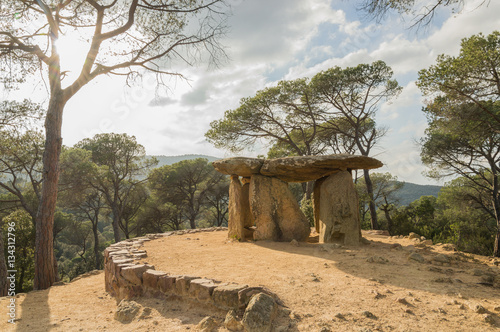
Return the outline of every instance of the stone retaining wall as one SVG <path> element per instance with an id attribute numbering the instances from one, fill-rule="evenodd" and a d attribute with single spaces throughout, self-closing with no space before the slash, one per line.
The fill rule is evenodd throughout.
<path id="1" fill-rule="evenodd" d="M 249 303 L 252 296 L 259 293 L 265 293 L 277 300 L 277 297 L 262 287 L 251 287 L 244 285 L 187 275 L 173 275 L 163 271 L 158 271 L 151 265 L 138 262 L 147 257 L 147 252 L 141 249 L 144 242 L 164 237 L 201 232 L 227 231 L 227 228 L 220 227 L 216 228 L 176 231 L 159 234 L 151 234 L 141 237 L 127 240 L 116 243 L 105 249 L 104 254 L 105 284 L 106 291 L 119 300 L 143 296 L 147 296 L 159 298 L 175 298 L 197 302 L 201 304 L 210 305 L 222 310 L 244 310 Z"/>

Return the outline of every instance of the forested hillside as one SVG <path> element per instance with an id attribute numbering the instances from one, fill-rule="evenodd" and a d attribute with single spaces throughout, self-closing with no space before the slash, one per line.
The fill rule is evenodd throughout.
<path id="1" fill-rule="evenodd" d="M 396 194 L 399 200 L 400 205 L 408 205 L 423 196 L 431 196 L 438 197 L 438 194 L 442 187 L 434 185 L 422 185 L 406 182 L 405 182 L 403 186 Z"/>

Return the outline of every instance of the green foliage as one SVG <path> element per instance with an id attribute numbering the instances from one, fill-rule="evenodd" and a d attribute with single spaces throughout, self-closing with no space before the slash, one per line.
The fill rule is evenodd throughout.
<path id="1" fill-rule="evenodd" d="M 189 228 L 196 228 L 200 217 L 209 206 L 210 202 L 212 207 L 224 209 L 227 204 L 227 196 L 228 181 L 227 177 L 216 171 L 206 159 L 200 158 L 192 160 L 186 160 L 173 164 L 154 169 L 149 176 L 149 186 L 158 203 L 166 208 L 164 216 L 172 222 L 175 228 L 179 228 L 184 222 L 189 223 Z"/>
<path id="2" fill-rule="evenodd" d="M 434 94 L 435 98 L 424 110 L 429 120 L 429 127 L 426 131 L 426 136 L 422 141 L 422 161 L 431 168 L 429 176 L 439 178 L 457 174 L 472 183 L 476 191 L 472 194 L 485 212 L 495 217 L 497 225 L 491 232 L 496 235 L 496 242 L 494 246 L 494 256 L 500 256 L 500 187 L 499 183 L 500 169 L 500 78 L 497 74 L 500 70 L 500 32 L 496 31 L 486 37 L 480 34 L 462 40 L 460 53 L 458 57 L 442 55 L 438 57 L 436 65 L 420 71 L 418 85 L 426 94 Z"/>
<path id="3" fill-rule="evenodd" d="M 83 172 L 84 185 L 91 189 L 91 198 L 101 198 L 112 212 L 115 241 L 119 241 L 121 237 L 120 230 L 128 239 L 138 227 L 135 218 L 139 212 L 141 206 L 149 196 L 145 186 L 147 172 L 159 162 L 154 158 L 145 158 L 145 148 L 137 142 L 133 135 L 109 133 L 111 134 L 99 134 L 90 139 L 85 139 L 76 144 L 74 147 L 89 151 L 91 155 L 90 161 L 86 154 L 81 151 L 74 151 L 67 159 L 81 160 L 82 163 L 67 163 L 74 166 L 70 170 L 70 180 L 73 172 Z M 82 185 L 77 183 L 75 185 Z"/>
<path id="4" fill-rule="evenodd" d="M 433 196 L 422 196 L 421 198 L 407 206 L 397 209 L 394 213 L 392 218 L 393 220 L 393 225 L 392 234 L 408 235 L 412 231 L 429 239 L 433 239 L 435 235 L 440 234 L 442 226 L 439 220 L 435 218 L 436 204 L 437 199 Z"/>
<path id="5" fill-rule="evenodd" d="M 16 293 L 25 292 L 32 289 L 32 282 L 34 275 L 34 259 L 35 237 L 35 229 L 33 221 L 30 215 L 26 211 L 18 209 L 2 219 L 2 235 L 3 239 L 7 239 L 7 236 L 9 224 L 13 224 L 14 231 L 12 232 L 15 237 L 15 269 L 17 270 L 16 277 Z M 4 240 L 4 253 L 7 253 L 8 241 Z"/>
<path id="6" fill-rule="evenodd" d="M 313 199 L 312 197 L 308 199 L 306 195 L 304 193 L 304 196 L 300 203 L 300 208 L 308 220 L 311 227 L 314 227 L 315 223 L 314 216 L 314 208 Z"/>

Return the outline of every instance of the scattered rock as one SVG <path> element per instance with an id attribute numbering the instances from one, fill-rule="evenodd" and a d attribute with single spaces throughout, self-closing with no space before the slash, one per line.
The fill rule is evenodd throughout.
<path id="1" fill-rule="evenodd" d="M 453 283 L 453 280 L 450 278 L 442 277 L 438 277 L 440 278 L 436 278 L 432 280 L 433 282 L 440 283 L 451 283 L 449 284 Z"/>
<path id="2" fill-rule="evenodd" d="M 245 311 L 242 322 L 246 332 L 267 332 L 271 331 L 273 321 L 276 316 L 277 312 L 277 305 L 273 298 L 269 295 L 262 293 L 253 296 L 248 305 Z"/>
<path id="3" fill-rule="evenodd" d="M 444 264 L 449 264 L 451 262 L 451 258 L 447 255 L 443 254 L 439 254 L 432 258 L 432 261 Z"/>
<path id="4" fill-rule="evenodd" d="M 114 318 L 114 319 L 119 321 L 123 323 L 129 323 L 135 318 L 139 311 L 141 307 L 137 302 L 133 301 L 126 300 L 122 300 L 119 304 L 115 313 Z"/>
<path id="5" fill-rule="evenodd" d="M 493 284 L 495 281 L 495 275 L 487 273 L 485 273 L 485 274 L 481 276 L 481 281 L 484 283 Z"/>
<path id="6" fill-rule="evenodd" d="M 363 311 L 361 314 L 366 317 L 372 319 L 377 319 L 377 317 L 372 313 L 368 311 Z"/>
<path id="7" fill-rule="evenodd" d="M 151 314 L 152 310 L 152 308 L 146 307 L 145 307 L 142 312 L 140 316 L 139 315 L 139 319 L 147 319 L 152 318 L 150 314 Z"/>
<path id="8" fill-rule="evenodd" d="M 291 239 L 293 240 L 289 243 L 293 246 L 298 247 L 300 246 L 298 241 L 294 239 Z"/>
<path id="9" fill-rule="evenodd" d="M 438 311 L 443 314 L 447 314 L 447 312 L 442 308 L 438 308 Z"/>
<path id="10" fill-rule="evenodd" d="M 446 243 L 441 246 L 445 251 L 456 251 L 457 249 L 455 245 L 450 243 Z"/>
<path id="11" fill-rule="evenodd" d="M 483 314 L 487 312 L 487 310 L 480 304 L 469 304 L 469 308 L 474 312 L 478 314 Z"/>
<path id="12" fill-rule="evenodd" d="M 483 316 L 483 320 L 487 323 L 493 325 L 495 325 L 496 324 L 494 315 L 490 314 L 484 314 Z"/>
<path id="13" fill-rule="evenodd" d="M 367 262 L 373 263 L 384 264 L 389 262 L 386 258 L 379 256 L 372 256 L 367 259 Z"/>
<path id="14" fill-rule="evenodd" d="M 401 250 L 402 249 L 402 245 L 398 243 L 395 243 L 391 245 L 390 248 L 391 249 Z"/>
<path id="15" fill-rule="evenodd" d="M 345 320 L 345 316 L 340 313 L 336 313 L 334 317 L 338 319 Z"/>
<path id="16" fill-rule="evenodd" d="M 386 297 L 386 295 L 380 294 L 380 293 L 376 291 L 372 291 L 375 295 L 374 294 L 374 299 L 381 299 Z"/>
<path id="17" fill-rule="evenodd" d="M 228 330 L 233 331 L 241 331 L 243 330 L 243 326 L 240 321 L 239 321 L 236 313 L 234 310 L 230 310 L 227 314 L 225 318 L 224 325 Z"/>
<path id="18" fill-rule="evenodd" d="M 416 239 L 420 240 L 420 235 L 417 234 L 413 232 L 410 232 L 408 236 L 408 237 L 411 241 L 411 239 Z"/>
<path id="19" fill-rule="evenodd" d="M 215 332 L 218 327 L 218 323 L 217 322 L 213 317 L 209 316 L 207 316 L 200 321 L 196 327 L 196 330 L 202 332 Z"/>
<path id="20" fill-rule="evenodd" d="M 474 276 L 482 276 L 484 273 L 484 271 L 480 269 L 475 268 L 470 270 L 469 269 L 469 273 Z"/>
<path id="21" fill-rule="evenodd" d="M 408 260 L 411 261 L 415 261 L 420 263 L 424 263 L 425 261 L 424 257 L 421 255 L 417 253 L 412 253 L 408 256 Z"/>
<path id="22" fill-rule="evenodd" d="M 407 298 L 397 298 L 396 301 L 397 302 L 407 306 L 411 306 L 411 304 L 405 299 Z"/>
<path id="23" fill-rule="evenodd" d="M 494 309 L 494 311 L 500 311 L 500 306 L 496 306 Z"/>

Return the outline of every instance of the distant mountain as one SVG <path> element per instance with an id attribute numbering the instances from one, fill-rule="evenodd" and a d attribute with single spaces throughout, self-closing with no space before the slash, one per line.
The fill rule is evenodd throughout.
<path id="1" fill-rule="evenodd" d="M 211 156 L 202 155 L 186 154 L 187 155 L 173 156 L 166 156 L 162 155 L 158 156 L 147 156 L 149 157 L 153 157 L 157 158 L 159 162 L 157 166 L 155 167 L 160 167 L 166 165 L 170 165 L 179 162 L 183 160 L 190 160 L 199 158 L 203 158 L 208 159 L 209 163 L 222 158 L 219 158 Z"/>
<path id="2" fill-rule="evenodd" d="M 400 200 L 400 205 L 408 205 L 422 196 L 433 196 L 437 197 L 439 192 L 442 187 L 434 185 L 422 185 L 411 183 L 405 182 L 404 186 L 397 192 L 397 194 Z"/>

